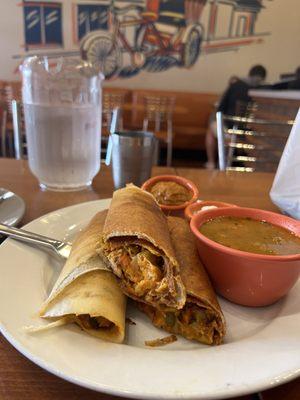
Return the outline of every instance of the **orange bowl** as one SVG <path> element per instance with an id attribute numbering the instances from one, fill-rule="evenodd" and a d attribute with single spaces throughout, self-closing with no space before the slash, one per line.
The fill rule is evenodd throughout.
<path id="1" fill-rule="evenodd" d="M 200 201 L 200 200 L 186 207 L 184 212 L 186 219 L 191 220 L 193 216 L 203 211 L 208 211 L 207 209 L 203 210 L 204 207 L 224 208 L 231 207 L 237 207 L 235 204 L 227 203 L 219 201 Z"/>
<path id="2" fill-rule="evenodd" d="M 199 230 L 202 224 L 211 219 L 222 216 L 246 217 L 258 220 L 262 220 L 286 229 L 300 237 L 300 222 L 283 215 L 257 209 L 234 207 L 230 208 L 223 208 L 208 210 L 205 212 L 196 214 L 192 219 L 190 223 L 191 229 L 196 238 L 199 255 L 209 274 L 216 291 L 222 296 L 235 303 L 248 306 L 264 306 L 272 304 L 287 294 L 296 282 L 300 274 L 300 254 L 275 256 L 256 254 L 237 250 L 224 246 L 213 241 L 204 236 Z"/>
<path id="3" fill-rule="evenodd" d="M 179 215 L 183 215 L 185 208 L 196 201 L 199 195 L 199 191 L 193 182 L 185 178 L 179 176 L 173 175 L 161 175 L 153 177 L 148 180 L 142 185 L 142 189 L 151 192 L 151 188 L 157 183 L 163 181 L 170 181 L 175 182 L 183 186 L 189 190 L 192 194 L 192 198 L 188 201 L 179 205 L 164 205 L 160 204 L 160 208 L 164 211 L 165 214 L 170 215 L 168 214 Z"/>

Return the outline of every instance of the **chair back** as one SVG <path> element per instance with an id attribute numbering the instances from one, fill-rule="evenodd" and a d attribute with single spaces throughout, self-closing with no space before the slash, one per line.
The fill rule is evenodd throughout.
<path id="1" fill-rule="evenodd" d="M 283 121 L 279 121 L 240 116 L 233 116 L 225 115 L 221 112 L 217 112 L 216 116 L 217 122 L 218 153 L 219 159 L 219 170 L 233 170 L 249 172 L 258 171 L 272 172 L 276 171 L 283 150 L 290 131 L 294 121 L 290 120 Z"/>
<path id="2" fill-rule="evenodd" d="M 6 82 L 4 86 L 4 99 L 7 105 L 8 115 L 10 119 L 12 116 L 12 101 L 15 100 L 19 102 L 21 102 L 22 98 L 22 85 L 20 81 L 13 81 L 9 82 Z"/>
<path id="3" fill-rule="evenodd" d="M 117 129 L 123 130 L 123 120 L 122 111 L 125 101 L 126 92 L 105 92 L 103 95 L 103 102 L 102 106 L 103 120 L 102 126 L 104 127 L 104 136 L 107 136 L 109 129 L 111 125 L 111 119 L 114 108 L 119 110 L 118 119 L 118 125 Z"/>
<path id="4" fill-rule="evenodd" d="M 148 130 L 149 123 L 154 123 L 154 127 L 155 131 L 160 131 L 162 124 L 166 124 L 168 129 L 172 128 L 172 123 L 174 108 L 176 100 L 176 96 L 165 97 L 167 96 L 153 96 L 144 96 L 143 100 L 144 102 L 145 113 L 143 123 L 143 130 Z"/>
<path id="5" fill-rule="evenodd" d="M 145 113 L 143 121 L 143 131 L 148 131 L 151 123 L 151 131 L 153 128 L 155 136 L 158 140 L 157 144 L 161 141 L 167 143 L 167 166 L 171 166 L 172 162 L 173 146 L 173 116 L 176 98 L 175 96 L 154 96 L 151 95 L 143 97 Z M 158 147 L 156 150 L 157 154 L 156 159 L 159 160 L 159 152 Z M 163 124 L 166 128 L 166 132 L 162 131 Z"/>

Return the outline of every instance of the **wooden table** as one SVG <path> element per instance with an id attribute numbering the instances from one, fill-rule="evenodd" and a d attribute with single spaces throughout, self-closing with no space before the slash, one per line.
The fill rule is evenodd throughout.
<path id="1" fill-rule="evenodd" d="M 101 394 L 71 384 L 43 370 L 28 360 L 18 352 L 0 335 L 0 400 L 116 400 L 117 397 Z M 23 220 L 24 224 L 44 214 L 59 208 L 86 201 L 111 197 L 113 189 L 113 184 L 110 169 L 102 165 L 101 171 L 95 178 L 92 189 L 86 191 L 65 193 L 43 192 L 39 189 L 37 181 L 28 170 L 27 162 L 8 159 L 0 159 L 0 187 L 4 187 L 13 191 L 19 195 L 25 200 L 27 209 Z M 268 194 L 274 177 L 270 174 L 262 173 L 249 174 L 232 172 L 228 173 L 216 171 L 166 168 L 154 168 L 153 175 L 164 174 L 177 174 L 193 180 L 198 187 L 201 199 L 216 199 L 234 203 L 244 206 L 253 206 L 273 211 L 277 210 L 270 200 Z M 300 400 L 300 379 L 292 382 L 257 395 L 239 397 L 238 400 L 252 400 L 260 398 L 262 400 Z"/>

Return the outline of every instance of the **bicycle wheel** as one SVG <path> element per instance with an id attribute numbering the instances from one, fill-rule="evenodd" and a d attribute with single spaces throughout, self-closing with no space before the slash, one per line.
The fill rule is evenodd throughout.
<path id="1" fill-rule="evenodd" d="M 118 73 L 122 66 L 122 53 L 116 41 L 113 41 L 112 35 L 102 32 L 97 32 L 95 31 L 84 38 L 82 43 L 80 47 L 81 53 L 82 58 L 99 67 L 106 79 L 110 78 Z"/>
<path id="2" fill-rule="evenodd" d="M 187 38 L 183 46 L 181 58 L 181 65 L 187 68 L 188 68 L 194 65 L 198 58 L 200 54 L 202 39 L 202 37 L 199 31 L 195 28 L 193 28 L 189 33 Z"/>

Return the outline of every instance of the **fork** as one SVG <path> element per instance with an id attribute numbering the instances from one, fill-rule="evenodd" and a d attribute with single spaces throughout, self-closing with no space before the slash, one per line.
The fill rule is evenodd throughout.
<path id="1" fill-rule="evenodd" d="M 44 247 L 53 251 L 63 259 L 67 259 L 70 253 L 72 245 L 69 243 L 54 239 L 21 229 L 16 228 L 8 226 L 4 224 L 0 224 L 0 233 L 17 240 L 30 244 Z"/>

